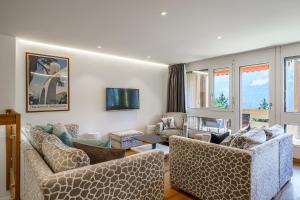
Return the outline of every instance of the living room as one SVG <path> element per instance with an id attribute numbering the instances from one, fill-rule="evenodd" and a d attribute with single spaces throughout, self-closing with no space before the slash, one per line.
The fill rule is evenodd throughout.
<path id="1" fill-rule="evenodd" d="M 13 199 L 171 199 L 300 199 L 300 140 L 299 93 L 300 30 L 297 24 L 299 2 L 294 0 L 276 1 L 193 1 L 183 2 L 170 0 L 141 2 L 132 0 L 119 2 L 105 1 L 63 1 L 59 2 L 30 0 L 22 1 L 3 0 L 0 4 L 0 112 L 1 153 L 0 200 Z M 82 163 L 62 160 L 68 157 L 59 155 L 70 151 Z M 64 185 L 67 177 L 72 177 L 74 182 Z M 66 162 L 77 166 L 63 166 Z M 79 187 L 76 178 L 81 175 Z M 88 148 L 87 141 L 93 143 Z M 92 170 L 95 174 L 85 173 Z"/>

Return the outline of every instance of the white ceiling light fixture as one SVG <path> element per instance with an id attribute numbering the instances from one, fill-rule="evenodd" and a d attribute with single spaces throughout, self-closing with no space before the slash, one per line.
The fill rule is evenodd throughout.
<path id="1" fill-rule="evenodd" d="M 167 14 L 167 12 L 166 11 L 162 11 L 161 14 L 162 16 L 166 16 Z"/>
<path id="2" fill-rule="evenodd" d="M 217 39 L 220 40 L 224 37 L 221 36 L 217 36 Z"/>
<path id="3" fill-rule="evenodd" d="M 97 48 L 100 49 L 103 47 L 99 45 L 98 44 Z"/>
<path id="4" fill-rule="evenodd" d="M 151 59 L 151 56 L 147 56 L 148 59 Z"/>

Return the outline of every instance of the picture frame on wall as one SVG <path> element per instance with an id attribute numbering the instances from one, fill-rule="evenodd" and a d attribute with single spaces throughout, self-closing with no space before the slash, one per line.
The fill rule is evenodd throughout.
<path id="1" fill-rule="evenodd" d="M 63 111 L 70 111 L 70 97 L 69 64 L 69 58 L 47 55 L 26 52 L 26 112 L 40 112 Z"/>

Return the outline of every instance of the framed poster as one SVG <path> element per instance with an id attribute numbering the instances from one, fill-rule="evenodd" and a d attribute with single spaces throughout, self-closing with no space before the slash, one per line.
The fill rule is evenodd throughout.
<path id="1" fill-rule="evenodd" d="M 69 73 L 69 59 L 61 57 L 46 55 L 31 53 L 26 52 L 26 112 L 38 112 L 61 111 L 69 111 L 70 107 Z"/>

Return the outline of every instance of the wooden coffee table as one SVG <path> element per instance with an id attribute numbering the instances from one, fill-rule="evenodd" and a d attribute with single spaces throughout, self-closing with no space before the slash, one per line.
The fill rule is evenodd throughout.
<path id="1" fill-rule="evenodd" d="M 169 154 L 169 147 L 165 145 L 161 144 L 162 143 L 167 142 L 167 138 L 165 137 L 160 136 L 155 134 L 145 134 L 141 135 L 132 137 L 135 138 L 135 139 L 143 142 L 147 144 L 132 148 L 130 149 L 137 152 L 143 152 L 155 149 L 162 150 L 166 156 L 167 155 Z"/>

